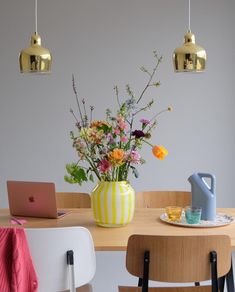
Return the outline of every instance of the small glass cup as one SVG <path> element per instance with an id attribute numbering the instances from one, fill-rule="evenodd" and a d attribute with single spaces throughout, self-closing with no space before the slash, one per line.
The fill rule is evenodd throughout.
<path id="1" fill-rule="evenodd" d="M 169 220 L 173 222 L 180 222 L 181 220 L 182 211 L 182 207 L 178 206 L 167 206 L 165 209 Z"/>
<path id="2" fill-rule="evenodd" d="M 185 208 L 185 218 L 187 223 L 190 224 L 196 224 L 200 223 L 201 218 L 202 208 L 200 207 L 196 207 L 188 206 L 186 207 Z"/>

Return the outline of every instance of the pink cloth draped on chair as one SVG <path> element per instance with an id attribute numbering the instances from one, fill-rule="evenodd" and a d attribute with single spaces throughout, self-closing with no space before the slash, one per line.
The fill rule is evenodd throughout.
<path id="1" fill-rule="evenodd" d="M 28 245 L 27 240 L 24 229 L 16 228 L 0 228 L 0 292 L 33 292 L 37 291 L 38 286 L 38 282 L 36 273 L 33 264 Z"/>

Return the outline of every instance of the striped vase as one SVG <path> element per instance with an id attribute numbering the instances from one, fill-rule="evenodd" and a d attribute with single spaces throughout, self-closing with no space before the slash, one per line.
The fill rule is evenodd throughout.
<path id="1" fill-rule="evenodd" d="M 100 181 L 94 189 L 91 194 L 91 202 L 94 218 L 96 224 L 105 227 L 119 227 L 123 226 L 127 224 L 132 220 L 134 212 L 135 202 L 135 193 L 133 189 L 129 183 L 125 181 L 111 181 L 113 182 L 105 181 Z"/>

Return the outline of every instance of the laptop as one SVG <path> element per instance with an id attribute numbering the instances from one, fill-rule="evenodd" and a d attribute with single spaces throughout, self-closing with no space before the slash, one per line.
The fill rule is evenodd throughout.
<path id="1" fill-rule="evenodd" d="M 9 206 L 10 214 L 14 216 L 39 217 L 37 218 L 60 218 L 66 215 L 69 212 L 62 210 L 57 210 L 56 201 L 55 184 L 51 182 L 40 182 L 18 181 L 7 181 L 7 185 Z"/>

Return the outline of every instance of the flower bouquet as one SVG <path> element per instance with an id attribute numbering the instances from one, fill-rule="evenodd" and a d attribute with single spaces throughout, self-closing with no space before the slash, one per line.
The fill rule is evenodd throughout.
<path id="1" fill-rule="evenodd" d="M 117 101 L 117 110 L 114 115 L 110 109 L 106 109 L 106 117 L 102 120 L 94 120 L 93 115 L 94 107 L 90 105 L 89 117 L 88 117 L 85 100 L 79 98 L 76 87 L 74 77 L 73 78 L 73 89 L 76 99 L 79 116 L 75 114 L 74 110 L 70 110 L 75 119 L 76 125 L 76 132 L 72 131 L 70 133 L 73 144 L 78 156 L 78 161 L 66 165 L 67 175 L 63 178 L 69 183 L 78 183 L 79 185 L 89 180 L 93 182 L 95 176 L 102 185 L 101 190 L 98 186 L 100 200 L 104 201 L 104 197 L 109 193 L 109 188 L 117 191 L 117 184 L 108 187 L 107 182 L 113 183 L 116 182 L 124 182 L 128 185 L 130 171 L 136 177 L 138 177 L 137 166 L 145 162 L 140 151 L 144 145 L 150 147 L 154 156 L 159 159 L 164 159 L 168 153 L 166 148 L 159 145 L 155 145 L 150 142 L 152 130 L 156 128 L 158 116 L 164 112 L 173 110 L 169 107 L 154 114 L 151 118 L 147 118 L 146 112 L 151 109 L 154 103 L 153 99 L 142 105 L 143 98 L 147 90 L 152 87 L 156 88 L 160 86 L 160 81 L 154 81 L 157 69 L 162 60 L 154 51 L 154 57 L 155 63 L 152 71 L 147 70 L 144 66 L 140 68 L 148 77 L 146 84 L 140 94 L 136 96 L 129 85 L 126 85 L 126 90 L 127 98 L 124 99 L 120 98 L 119 90 L 117 86 L 114 87 L 115 96 Z M 93 206 L 98 199 L 97 198 L 92 201 Z M 100 209 L 96 212 L 97 213 L 102 211 Z M 118 192 L 123 188 L 123 185 Z"/>

